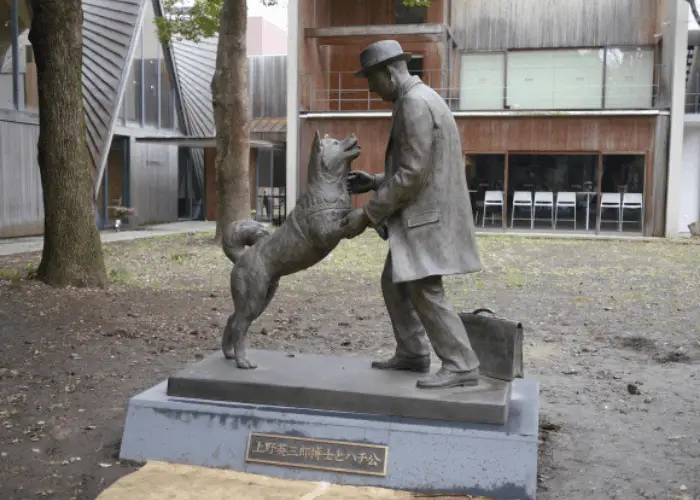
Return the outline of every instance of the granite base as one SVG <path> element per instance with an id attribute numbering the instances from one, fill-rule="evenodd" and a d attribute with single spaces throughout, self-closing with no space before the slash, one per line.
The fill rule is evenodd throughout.
<path id="1" fill-rule="evenodd" d="M 462 494 L 481 495 L 500 500 L 535 500 L 537 484 L 539 385 L 531 379 L 516 379 L 512 383 L 507 422 L 503 425 L 470 423 L 431 419 L 422 419 L 217 401 L 167 396 L 167 380 L 130 399 L 120 453 L 120 458 L 139 462 L 152 460 L 228 469 L 279 478 L 327 482 L 337 484 L 371 486 L 438 494 Z M 386 475 L 373 475 L 246 462 L 246 451 L 252 432 L 303 438 L 381 445 L 387 448 Z"/>

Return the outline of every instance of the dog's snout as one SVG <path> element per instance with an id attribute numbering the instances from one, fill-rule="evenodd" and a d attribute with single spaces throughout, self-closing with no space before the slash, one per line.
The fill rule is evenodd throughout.
<path id="1" fill-rule="evenodd" d="M 358 142 L 358 141 L 355 135 L 354 134 L 345 139 L 345 149 L 346 151 L 359 147 Z"/>

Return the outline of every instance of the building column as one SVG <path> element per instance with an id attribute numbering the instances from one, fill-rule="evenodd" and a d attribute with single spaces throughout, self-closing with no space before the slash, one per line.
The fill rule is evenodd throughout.
<path id="1" fill-rule="evenodd" d="M 299 32 L 299 0 L 289 0 L 288 5 L 288 43 L 287 66 L 287 121 L 286 144 L 286 203 L 287 213 L 291 212 L 296 205 L 298 190 L 299 155 L 299 54 L 301 39 Z"/>
<path id="2" fill-rule="evenodd" d="M 672 65 L 671 72 L 670 132 L 669 141 L 665 225 L 665 237 L 670 238 L 678 236 L 681 193 L 682 188 L 684 121 L 685 117 L 686 69 L 686 60 L 688 36 L 689 5 L 683 0 L 670 0 L 668 4 L 668 11 L 667 20 L 669 29 L 666 33 L 670 36 L 664 41 L 672 46 L 672 57 L 668 64 Z"/>

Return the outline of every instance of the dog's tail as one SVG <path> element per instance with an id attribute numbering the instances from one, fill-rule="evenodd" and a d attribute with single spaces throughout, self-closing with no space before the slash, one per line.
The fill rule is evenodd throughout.
<path id="1" fill-rule="evenodd" d="M 235 264 L 246 250 L 246 247 L 252 246 L 262 239 L 265 238 L 271 234 L 267 227 L 261 223 L 253 220 L 239 220 L 231 223 L 222 231 L 222 248 L 226 256 Z"/>

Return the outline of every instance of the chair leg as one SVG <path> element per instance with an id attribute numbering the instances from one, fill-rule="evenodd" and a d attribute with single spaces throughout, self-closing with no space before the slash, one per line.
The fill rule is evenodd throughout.
<path id="1" fill-rule="evenodd" d="M 511 221 L 510 226 L 511 230 L 513 228 L 514 220 L 514 215 L 515 205 L 513 204 L 511 208 Z"/>
<path id="2" fill-rule="evenodd" d="M 559 208 L 560 207 L 556 206 L 556 210 L 552 209 L 554 210 L 553 221 L 553 229 L 556 230 L 556 224 L 557 226 Z"/>
<path id="3" fill-rule="evenodd" d="M 554 209 L 553 205 L 551 206 L 550 207 L 550 213 L 552 228 L 554 228 Z"/>
<path id="4" fill-rule="evenodd" d="M 534 228 L 535 209 L 535 207 L 534 205 L 530 205 L 530 212 L 531 226 L 531 230 L 535 229 Z"/>
<path id="5" fill-rule="evenodd" d="M 622 227 L 623 223 L 622 222 L 624 214 L 623 210 L 624 210 L 622 206 L 621 205 L 618 211 L 618 231 L 621 232 L 622 232 Z"/>
<path id="6" fill-rule="evenodd" d="M 488 205 L 485 205 L 484 207 L 484 211 L 482 217 L 482 229 L 485 225 L 486 213 Z"/>

